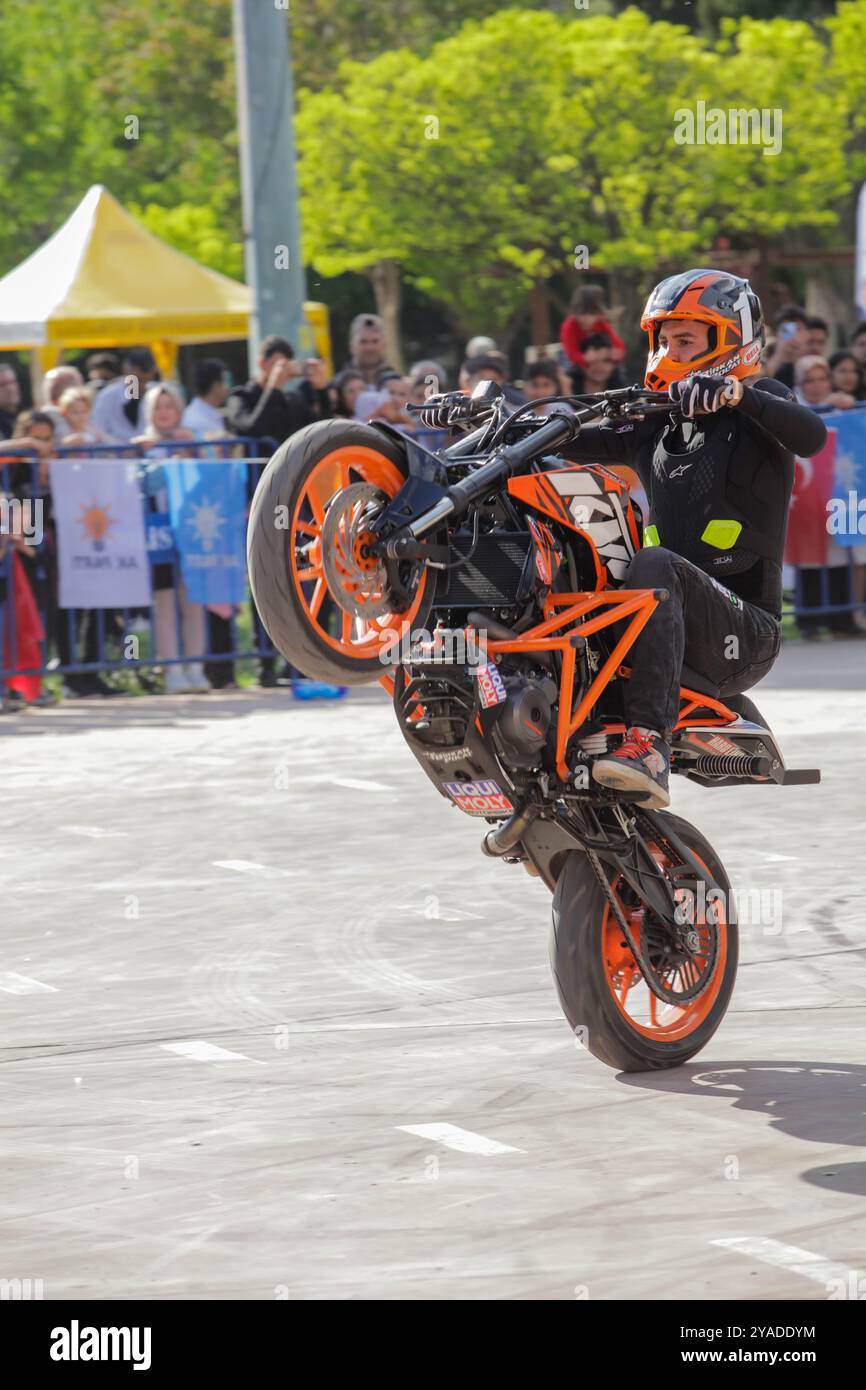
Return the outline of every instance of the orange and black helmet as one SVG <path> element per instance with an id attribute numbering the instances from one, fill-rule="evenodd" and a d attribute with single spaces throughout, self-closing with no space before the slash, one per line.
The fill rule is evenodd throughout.
<path id="1" fill-rule="evenodd" d="M 713 269 L 694 269 L 666 278 L 651 292 L 641 318 L 641 328 L 648 332 L 649 344 L 645 383 L 651 390 L 664 391 L 672 382 L 697 372 L 742 378 L 758 372 L 764 339 L 763 316 L 759 299 L 746 279 Z M 659 332 L 663 322 L 672 319 L 699 321 L 709 326 L 709 343 L 706 351 L 687 362 L 672 362 L 659 342 Z"/>

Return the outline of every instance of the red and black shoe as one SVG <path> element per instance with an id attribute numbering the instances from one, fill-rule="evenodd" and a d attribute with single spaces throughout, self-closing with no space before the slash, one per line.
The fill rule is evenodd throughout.
<path id="1" fill-rule="evenodd" d="M 627 731 L 622 743 L 615 752 L 600 757 L 593 763 L 593 778 L 604 786 L 634 794 L 635 801 L 649 808 L 658 809 L 669 805 L 668 781 L 670 762 L 670 749 L 666 741 L 653 730 L 632 726 Z"/>

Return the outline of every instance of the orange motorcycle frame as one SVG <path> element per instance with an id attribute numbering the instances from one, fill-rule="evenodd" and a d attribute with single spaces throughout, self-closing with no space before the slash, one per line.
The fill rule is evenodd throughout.
<path id="1" fill-rule="evenodd" d="M 623 660 L 662 598 L 658 590 L 626 589 L 576 593 L 549 593 L 544 601 L 542 621 L 514 639 L 489 639 L 485 647 L 490 661 L 509 652 L 530 656 L 557 651 L 561 657 L 561 668 L 555 752 L 557 774 L 565 781 L 569 774 L 566 756 L 569 741 L 581 727 L 611 680 L 625 675 L 622 666 Z M 574 701 L 577 638 L 586 638 L 627 618 L 628 626 L 590 683 L 576 707 Z M 681 705 L 675 731 L 693 727 L 726 726 L 740 717 L 722 702 L 683 686 L 681 690 Z M 623 723 L 609 722 L 603 728 L 608 733 L 625 732 Z M 393 694 L 393 677 L 385 675 L 380 682 L 389 694 Z M 709 717 L 704 713 L 695 718 L 698 710 L 712 712 Z"/>
<path id="2" fill-rule="evenodd" d="M 522 475 L 509 481 L 508 492 L 530 508 L 529 524 L 542 562 L 541 571 L 549 580 L 553 567 L 552 551 L 546 540 L 550 533 L 537 514 L 565 525 L 586 543 L 594 565 L 597 585 L 594 591 L 564 593 L 548 591 L 543 602 L 543 620 L 514 639 L 489 639 L 486 648 L 490 661 L 509 652 L 530 656 L 557 651 L 561 658 L 555 757 L 557 774 L 566 781 L 569 773 L 566 756 L 569 741 L 581 727 L 608 684 L 616 677 L 628 678 L 629 672 L 621 663 L 660 602 L 667 598 L 663 591 L 644 589 L 608 589 L 608 574 L 592 537 L 572 516 L 565 498 L 556 493 L 550 473 L 541 475 Z M 574 708 L 577 641 L 627 619 L 628 625 Z M 740 717 L 722 702 L 682 685 L 680 710 L 675 729 L 728 725 Z M 576 466 L 589 468 L 608 493 L 628 493 L 624 480 L 608 468 L 593 464 Z M 640 542 L 631 506 L 625 512 L 632 543 L 636 548 Z M 607 722 L 602 731 L 609 733 L 625 732 L 622 722 Z M 380 682 L 393 695 L 393 678 L 385 675 Z M 420 718 L 420 701 L 416 701 L 418 708 L 413 718 Z"/>

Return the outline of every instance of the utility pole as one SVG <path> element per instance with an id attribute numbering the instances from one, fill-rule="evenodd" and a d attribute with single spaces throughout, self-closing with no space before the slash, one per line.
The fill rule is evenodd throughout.
<path id="1" fill-rule="evenodd" d="M 301 257 L 294 132 L 294 99 L 288 16 L 289 0 L 234 0 L 233 15 L 246 280 L 254 296 L 249 335 L 250 372 L 255 367 L 260 339 L 275 332 L 289 339 L 300 359 L 310 351 L 302 316 L 305 288 Z"/>

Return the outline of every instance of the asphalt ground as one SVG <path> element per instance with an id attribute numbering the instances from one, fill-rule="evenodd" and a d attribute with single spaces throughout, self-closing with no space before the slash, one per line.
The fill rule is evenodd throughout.
<path id="1" fill-rule="evenodd" d="M 0 974 L 0 1278 L 41 1280 L 43 1298 L 275 1299 L 822 1299 L 866 1295 L 866 930 L 864 926 L 866 787 L 866 642 L 787 643 L 774 671 L 754 694 L 792 766 L 820 766 L 821 786 L 704 789 L 677 781 L 671 807 L 706 832 L 740 892 L 764 894 L 758 919 L 741 927 L 741 967 L 731 1007 L 719 1032 L 694 1063 L 673 1072 L 618 1075 L 576 1045 L 558 1007 L 546 959 L 551 896 L 538 881 L 478 853 L 483 826 L 438 799 L 400 737 L 387 699 L 375 686 L 338 703 L 298 703 L 281 691 L 77 702 L 0 721 L 3 941 Z"/>

